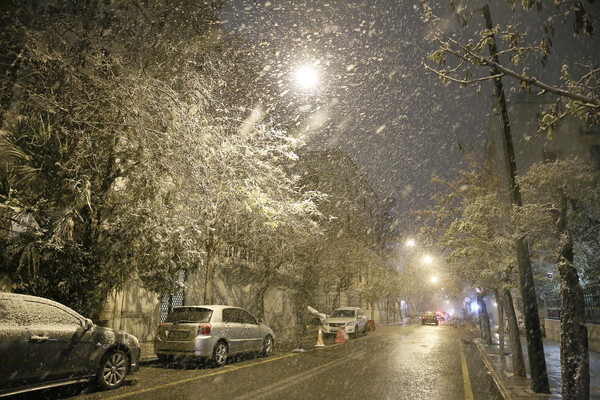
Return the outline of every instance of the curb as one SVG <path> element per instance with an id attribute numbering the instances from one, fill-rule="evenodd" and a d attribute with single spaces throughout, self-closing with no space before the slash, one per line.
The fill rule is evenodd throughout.
<path id="1" fill-rule="evenodd" d="M 480 354 L 483 361 L 491 375 L 495 383 L 504 399 L 505 400 L 515 400 L 515 397 L 512 396 L 505 386 L 501 379 L 498 375 L 493 367 L 489 358 L 484 350 L 482 346 L 476 338 L 473 342 L 477 349 Z"/>
<path id="2" fill-rule="evenodd" d="M 157 363 L 159 361 L 158 357 L 154 357 L 154 358 L 145 359 L 141 360 L 138 360 L 138 365 L 141 366 L 149 365 Z"/>

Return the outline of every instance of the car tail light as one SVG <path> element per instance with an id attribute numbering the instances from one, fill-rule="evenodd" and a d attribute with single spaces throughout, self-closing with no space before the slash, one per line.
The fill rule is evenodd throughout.
<path id="1" fill-rule="evenodd" d="M 198 325 L 197 334 L 200 335 L 210 335 L 211 329 L 211 324 L 200 324 Z"/>

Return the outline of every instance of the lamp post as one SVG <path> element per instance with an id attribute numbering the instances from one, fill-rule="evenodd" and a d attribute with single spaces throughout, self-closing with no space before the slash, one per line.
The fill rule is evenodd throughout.
<path id="1" fill-rule="evenodd" d="M 302 65 L 295 70 L 293 74 L 294 82 L 299 88 L 307 91 L 316 88 L 320 81 L 319 75 L 317 71 L 313 66 L 309 65 Z"/>

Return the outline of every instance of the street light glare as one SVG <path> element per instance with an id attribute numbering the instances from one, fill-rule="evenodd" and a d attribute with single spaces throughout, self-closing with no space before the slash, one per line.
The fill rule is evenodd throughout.
<path id="1" fill-rule="evenodd" d="M 319 78 L 317 72 L 313 67 L 309 66 L 303 66 L 296 70 L 294 75 L 296 83 L 300 88 L 305 89 L 311 89 L 315 87 L 319 82 Z"/>
<path id="2" fill-rule="evenodd" d="M 423 257 L 423 261 L 428 264 L 432 263 L 433 259 L 430 255 L 426 255 Z"/>
<path id="3" fill-rule="evenodd" d="M 410 247 L 414 247 L 415 245 L 415 241 L 411 239 L 410 239 L 406 241 L 406 246 Z"/>
<path id="4" fill-rule="evenodd" d="M 432 283 L 436 283 L 438 280 L 439 279 L 435 276 L 433 276 L 432 278 L 431 276 L 431 281 Z"/>

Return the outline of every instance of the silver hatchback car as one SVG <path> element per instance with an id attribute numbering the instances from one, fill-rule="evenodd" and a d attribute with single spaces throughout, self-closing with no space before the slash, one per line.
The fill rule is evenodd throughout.
<path id="1" fill-rule="evenodd" d="M 167 316 L 166 321 L 159 325 L 154 343 L 155 352 L 161 362 L 168 362 L 175 358 L 197 358 L 211 360 L 215 366 L 219 367 L 224 365 L 230 355 L 256 352 L 266 357 L 271 355 L 274 347 L 275 336 L 273 330 L 244 309 L 222 305 L 178 306 Z"/>

